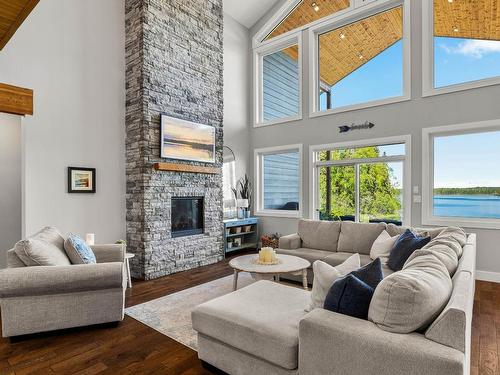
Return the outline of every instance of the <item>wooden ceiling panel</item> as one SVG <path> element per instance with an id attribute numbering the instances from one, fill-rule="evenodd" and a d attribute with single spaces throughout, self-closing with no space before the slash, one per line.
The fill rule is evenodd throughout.
<path id="1" fill-rule="evenodd" d="M 500 40 L 500 0 L 453 0 L 451 3 L 447 0 L 434 0 L 434 30 L 435 36 L 442 37 L 448 37 L 489 40 Z"/>
<path id="2" fill-rule="evenodd" d="M 290 13 L 264 40 L 268 40 L 275 37 L 283 34 L 289 31 L 308 24 L 344 9 L 348 8 L 350 4 L 350 0 L 302 0 Z M 315 4 L 318 8 L 317 12 L 312 5 Z"/>
<path id="3" fill-rule="evenodd" d="M 403 12 L 402 7 L 397 7 L 362 20 L 320 35 L 319 39 L 320 49 L 320 77 L 323 82 L 329 86 L 333 86 L 342 79 L 369 61 L 401 39 L 403 35 Z"/>
<path id="4" fill-rule="evenodd" d="M 39 0 L 0 0 L 0 50 L 2 50 L 34 8 L 38 4 Z"/>

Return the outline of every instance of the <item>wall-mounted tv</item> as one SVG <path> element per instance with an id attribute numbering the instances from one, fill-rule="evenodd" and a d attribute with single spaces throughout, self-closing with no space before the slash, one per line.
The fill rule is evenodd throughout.
<path id="1" fill-rule="evenodd" d="M 161 157 L 165 158 L 200 162 L 211 163 L 215 163 L 215 128 L 211 126 L 196 123 L 178 119 L 164 115 L 161 115 Z"/>

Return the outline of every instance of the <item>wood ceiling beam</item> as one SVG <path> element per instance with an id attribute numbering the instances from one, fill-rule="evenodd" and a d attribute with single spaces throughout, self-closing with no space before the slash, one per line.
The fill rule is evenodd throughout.
<path id="1" fill-rule="evenodd" d="M 39 0 L 0 0 L 0 18 L 7 27 L 3 33 L 0 33 L 0 51 L 2 50 L 34 8 L 38 4 Z"/>
<path id="2" fill-rule="evenodd" d="M 18 115 L 33 115 L 33 90 L 14 86 L 0 83 L 0 112 Z"/>

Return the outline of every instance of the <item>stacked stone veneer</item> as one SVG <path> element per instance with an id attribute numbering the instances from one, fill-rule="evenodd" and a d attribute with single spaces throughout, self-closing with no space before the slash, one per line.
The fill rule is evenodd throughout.
<path id="1" fill-rule="evenodd" d="M 132 275 L 146 280 L 220 261 L 223 256 L 222 170 L 223 127 L 223 23 L 222 0 L 126 0 L 126 119 L 127 233 L 128 251 L 136 254 L 131 263 Z M 153 171 L 153 163 L 164 161 L 160 157 L 160 113 L 212 126 L 216 129 L 216 166 L 222 173 L 216 175 Z M 178 238 L 171 238 L 171 198 L 175 197 L 204 196 L 205 234 Z M 187 164 L 208 165 L 178 161 Z"/>

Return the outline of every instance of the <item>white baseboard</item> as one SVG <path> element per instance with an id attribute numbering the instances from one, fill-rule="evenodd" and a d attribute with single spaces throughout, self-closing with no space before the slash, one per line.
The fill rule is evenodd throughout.
<path id="1" fill-rule="evenodd" d="M 485 271 L 481 271 L 477 270 L 476 273 L 476 280 L 487 281 L 489 282 L 500 283 L 500 273 L 496 272 Z"/>

